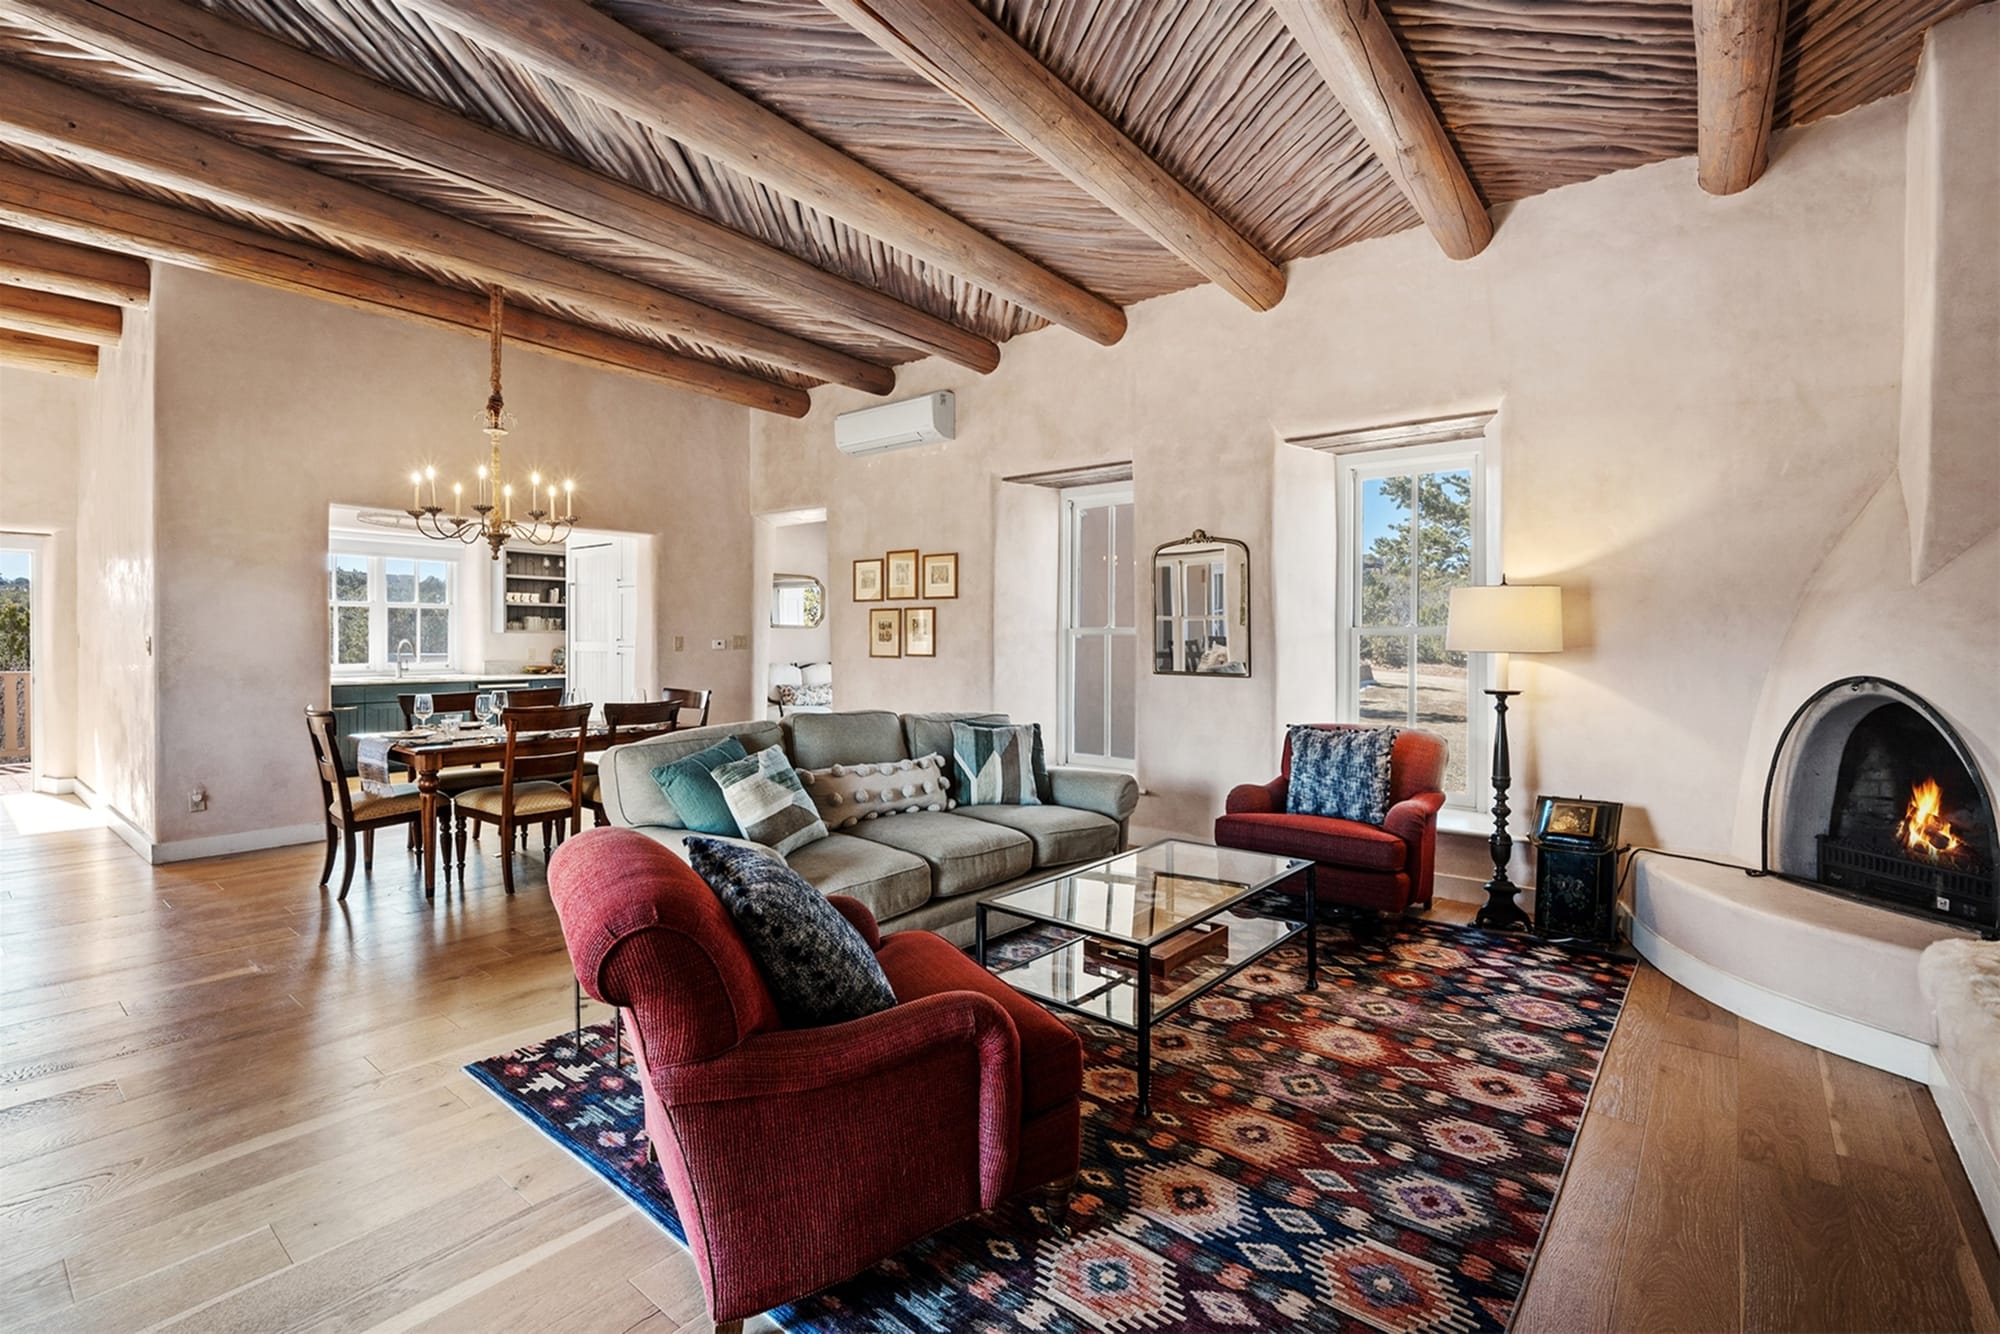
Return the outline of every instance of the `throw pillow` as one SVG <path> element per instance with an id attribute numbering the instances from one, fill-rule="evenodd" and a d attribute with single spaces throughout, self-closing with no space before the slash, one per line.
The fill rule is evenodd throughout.
<path id="1" fill-rule="evenodd" d="M 815 888 L 778 859 L 761 850 L 702 838 L 687 839 L 690 864 L 723 902 L 772 993 L 781 1017 L 789 1028 L 812 1027 L 856 1019 L 893 1007 L 897 1000 L 885 974 L 860 932 Z"/>
<path id="2" fill-rule="evenodd" d="M 1296 725 L 1289 730 L 1290 772 L 1287 794 L 1287 813 L 1333 817 L 1375 825 L 1383 824 L 1389 806 L 1391 761 L 1394 743 L 1400 729 L 1394 727 L 1333 730 Z"/>
<path id="3" fill-rule="evenodd" d="M 742 832 L 712 774 L 720 765 L 745 759 L 748 753 L 736 738 L 730 737 L 708 748 L 655 768 L 653 778 L 679 815 L 683 827 L 692 831 L 741 838 Z"/>
<path id="4" fill-rule="evenodd" d="M 952 723 L 955 795 L 959 805 L 1042 805 L 1035 778 L 1033 758 L 1037 728 L 1033 725 L 994 725 L 963 722 Z"/>
<path id="5" fill-rule="evenodd" d="M 944 776 L 942 757 L 932 754 L 917 759 L 874 764 L 836 765 L 826 769 L 800 771 L 800 779 L 829 829 L 843 829 L 867 820 L 900 813 L 947 810 L 950 787 Z"/>
<path id="6" fill-rule="evenodd" d="M 724 764 L 715 769 L 714 777 L 743 838 L 766 845 L 781 855 L 827 836 L 828 831 L 787 756 L 775 746 L 747 757 Z"/>

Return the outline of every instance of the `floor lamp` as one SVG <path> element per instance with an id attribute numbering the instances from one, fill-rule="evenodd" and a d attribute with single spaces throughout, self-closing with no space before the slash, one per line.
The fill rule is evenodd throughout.
<path id="1" fill-rule="evenodd" d="M 1514 900 L 1518 888 L 1510 881 L 1507 870 L 1514 842 L 1507 830 L 1511 776 L 1506 720 L 1508 699 L 1521 692 L 1507 688 L 1507 654 L 1530 652 L 1554 652 L 1562 649 L 1561 589 L 1555 586 L 1512 586 L 1503 578 L 1500 585 L 1459 587 L 1450 590 L 1446 646 L 1449 651 L 1502 654 L 1496 673 L 1496 687 L 1484 692 L 1493 697 L 1496 716 L 1492 768 L 1494 830 L 1488 840 L 1495 872 L 1484 888 L 1489 900 L 1474 919 L 1479 926 L 1497 929 L 1518 929 L 1530 920 Z"/>

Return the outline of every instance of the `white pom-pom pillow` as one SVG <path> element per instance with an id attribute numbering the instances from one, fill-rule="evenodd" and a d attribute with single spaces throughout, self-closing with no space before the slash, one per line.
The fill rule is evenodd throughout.
<path id="1" fill-rule="evenodd" d="M 953 804 L 940 755 L 931 754 L 917 759 L 878 763 L 837 765 L 824 769 L 799 771 L 801 780 L 828 829 L 846 828 L 867 820 L 898 814 L 949 809 Z"/>

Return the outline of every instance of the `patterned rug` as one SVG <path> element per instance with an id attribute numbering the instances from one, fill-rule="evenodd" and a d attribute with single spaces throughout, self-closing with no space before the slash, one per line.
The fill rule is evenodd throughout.
<path id="1" fill-rule="evenodd" d="M 1285 947 L 1178 1013 L 1154 1033 L 1153 1119 L 1135 1125 L 1131 1034 L 1070 1016 L 1085 1046 L 1083 1161 L 1066 1238 L 1050 1225 L 1044 1192 L 938 1232 L 863 1274 L 771 1315 L 788 1331 L 1172 1331 L 1365 1330 L 1446 1332 L 1503 1330 L 1522 1289 L 1632 973 L 1631 962 L 1469 928 L 1409 922 L 1359 942 L 1340 927 L 1321 927 L 1321 991 L 1302 993 L 1303 949 Z M 657 1170 L 645 1165 L 640 1090 L 614 1063 L 609 1025 L 586 1030 L 581 1056 L 569 1032 L 467 1070 L 626 1194 L 679 1239 L 684 1236 Z M 1061 938 L 1024 931 L 1003 941 L 995 956 L 1020 960 Z"/>

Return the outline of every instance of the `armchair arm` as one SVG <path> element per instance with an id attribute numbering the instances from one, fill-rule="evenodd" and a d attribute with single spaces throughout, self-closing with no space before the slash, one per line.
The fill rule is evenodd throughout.
<path id="1" fill-rule="evenodd" d="M 1097 813 L 1123 824 L 1135 810 L 1139 796 L 1138 785 L 1132 775 L 1113 771 L 1065 767 L 1050 769 L 1051 788 L 1055 804 Z"/>
<path id="2" fill-rule="evenodd" d="M 879 951 L 881 944 L 879 928 L 875 917 L 865 905 L 853 897 L 839 894 L 827 895 L 828 902 L 837 909 L 862 936 L 872 951 Z"/>
<path id="3" fill-rule="evenodd" d="M 1446 800 L 1443 792 L 1425 792 L 1393 805 L 1385 815 L 1383 828 L 1408 842 L 1415 842 L 1422 837 L 1427 827 L 1434 829 L 1436 815 Z"/>
<path id="4" fill-rule="evenodd" d="M 1288 787 L 1286 780 L 1282 776 L 1263 784 L 1245 784 L 1233 788 L 1226 798 L 1225 814 L 1257 814 L 1280 813 L 1285 811 Z"/>

